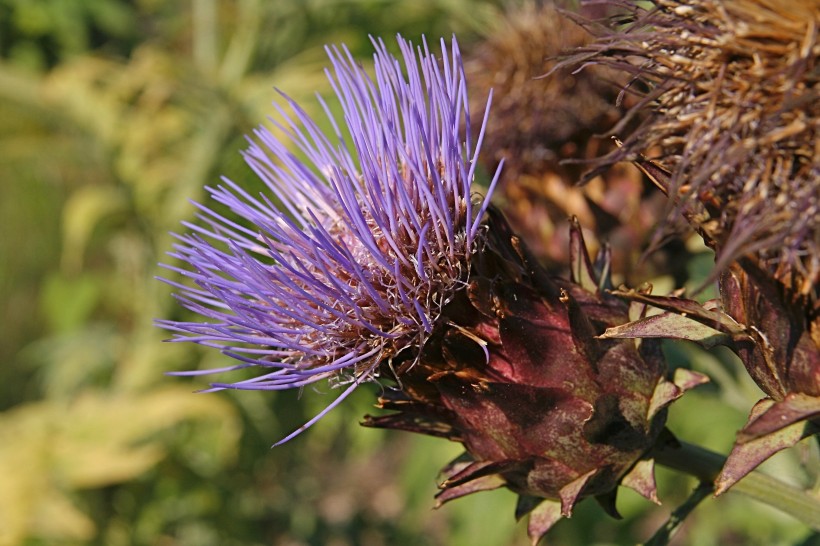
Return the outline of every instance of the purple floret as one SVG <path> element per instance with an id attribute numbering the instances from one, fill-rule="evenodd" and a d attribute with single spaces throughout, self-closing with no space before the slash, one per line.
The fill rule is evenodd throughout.
<path id="1" fill-rule="evenodd" d="M 179 289 L 176 298 L 207 322 L 157 321 L 160 326 L 176 333 L 173 341 L 189 341 L 217 348 L 240 363 L 223 369 L 182 373 L 191 375 L 222 372 L 253 366 L 269 369 L 263 375 L 234 383 L 214 383 L 213 388 L 276 390 L 302 387 L 325 379 L 347 387 L 327 409 L 282 441 L 288 440 L 318 420 L 363 382 L 376 378 L 379 364 L 409 349 L 415 358 L 444 306 L 462 286 L 480 234 L 480 223 L 499 173 L 494 178 L 485 199 L 473 204 L 471 192 L 485 121 L 475 143 L 471 135 L 466 87 L 459 48 L 454 38 L 450 52 L 441 40 L 442 63 L 431 54 L 425 40 L 417 50 L 400 36 L 401 59 L 392 57 L 381 40 L 374 40 L 375 79 L 370 77 L 345 48 L 326 48 L 333 67 L 326 72 L 345 114 L 339 124 L 322 101 L 336 134 L 329 139 L 299 105 L 283 94 L 290 110 L 277 106 L 282 122 L 271 121 L 285 136 L 282 140 L 264 127 L 257 128 L 243 157 L 268 189 L 254 196 L 229 180 L 209 191 L 212 198 L 243 219 L 241 224 L 200 203 L 197 223 L 184 223 L 191 232 L 179 236 L 172 257 L 187 263 L 185 267 L 164 266 L 190 279 L 195 286 L 164 280 Z"/>

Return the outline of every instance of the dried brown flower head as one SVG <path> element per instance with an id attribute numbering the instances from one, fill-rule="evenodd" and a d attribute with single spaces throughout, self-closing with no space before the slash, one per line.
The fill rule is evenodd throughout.
<path id="1" fill-rule="evenodd" d="M 595 136 L 605 133 L 621 118 L 629 103 L 616 105 L 617 94 L 629 79 L 606 67 L 598 66 L 576 73 L 570 68 L 551 72 L 561 56 L 574 48 L 588 44 L 594 38 L 566 12 L 555 7 L 563 3 L 525 1 L 509 6 L 494 26 L 488 29 L 486 39 L 466 54 L 465 68 L 475 96 L 494 90 L 493 115 L 488 122 L 481 160 L 490 171 L 504 158 L 505 165 L 496 198 L 513 227 L 528 243 L 534 253 L 554 267 L 566 263 L 568 244 L 567 219 L 576 215 L 587 230 L 585 234 L 592 248 L 598 248 L 603 241 L 610 241 L 614 268 L 628 275 L 638 263 L 648 229 L 662 217 L 664 200 L 646 201 L 647 184 L 630 164 L 616 165 L 582 187 L 577 185 L 593 159 L 615 148 L 610 139 Z"/>
<path id="2" fill-rule="evenodd" d="M 602 164 L 630 157 L 669 195 L 673 214 L 681 213 L 718 254 L 716 274 L 720 276 L 720 300 L 709 309 L 685 299 L 635 297 L 708 328 L 700 342 L 726 344 L 736 353 L 766 396 L 753 410 L 717 483 L 718 493 L 727 489 L 767 457 L 811 434 L 820 419 L 820 309 L 817 302 L 820 273 L 820 139 L 820 102 L 817 91 L 820 78 L 820 0 L 793 2 L 782 0 L 656 0 L 648 11 L 643 3 L 614 2 L 627 13 L 612 21 L 629 24 L 603 33 L 595 43 L 578 51 L 569 63 L 581 61 L 623 70 L 649 86 L 649 91 L 633 111 L 650 112 L 639 128 L 626 134 L 622 148 L 606 157 Z M 666 319 L 632 323 L 609 334 L 627 337 L 661 336 L 692 338 L 663 323 Z M 659 149 L 657 161 L 648 160 L 641 154 Z"/>
<path id="3" fill-rule="evenodd" d="M 490 163 L 506 158 L 503 179 L 512 179 L 521 174 L 540 175 L 546 171 L 556 173 L 571 181 L 577 180 L 582 166 L 559 165 L 559 160 L 591 158 L 609 143 L 605 140 L 589 139 L 592 135 L 604 132 L 621 118 L 621 111 L 614 104 L 619 88 L 611 84 L 616 72 L 601 66 L 574 75 L 569 68 L 549 77 L 543 77 L 556 65 L 556 58 L 567 51 L 589 43 L 592 38 L 589 33 L 550 3 L 537 3 L 529 1 L 508 9 L 493 28 L 488 30 L 486 39 L 466 55 L 465 69 L 472 88 L 479 91 L 493 89 L 494 96 L 493 115 L 488 121 L 482 161 Z"/>
<path id="4" fill-rule="evenodd" d="M 628 72 L 651 89 L 635 109 L 649 115 L 637 130 L 626 133 L 624 148 L 609 156 L 609 162 L 659 149 L 658 160 L 671 171 L 671 187 L 667 188 L 679 212 L 688 208 L 689 219 L 717 250 L 720 268 L 745 255 L 796 293 L 807 294 L 815 290 L 820 274 L 820 160 L 820 102 L 817 91 L 820 78 L 820 1 L 760 0 L 654 0 L 654 6 L 647 10 L 644 3 L 613 2 L 627 11 L 613 21 L 632 21 L 600 37 L 595 43 L 578 52 L 573 61 L 592 62 Z"/>

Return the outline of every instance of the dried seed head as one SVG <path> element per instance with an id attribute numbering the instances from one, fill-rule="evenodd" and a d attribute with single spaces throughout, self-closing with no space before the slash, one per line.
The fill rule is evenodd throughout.
<path id="1" fill-rule="evenodd" d="M 494 93 L 494 116 L 489 122 L 482 162 L 492 165 L 506 158 L 503 180 L 513 180 L 521 174 L 539 176 L 546 172 L 555 173 L 570 183 L 578 181 L 582 167 L 577 165 L 559 165 L 559 161 L 567 159 L 589 159 L 599 152 L 601 146 L 608 146 L 608 140 L 589 139 L 592 135 L 605 132 L 621 117 L 621 110 L 614 105 L 618 89 L 612 80 L 618 73 L 602 66 L 574 74 L 568 68 L 546 77 L 556 63 L 556 58 L 570 49 L 587 44 L 592 38 L 587 32 L 550 2 L 529 1 L 509 8 L 486 33 L 488 37 L 470 52 L 465 62 L 465 69 L 472 87 L 482 91 L 492 89 Z"/>
<path id="2" fill-rule="evenodd" d="M 615 165 L 583 186 L 577 185 L 593 159 L 615 148 L 611 139 L 601 136 L 620 120 L 630 104 L 631 97 L 618 104 L 618 92 L 629 81 L 616 71 L 603 66 L 594 66 L 582 71 L 566 68 L 553 71 L 560 57 L 575 48 L 588 44 L 594 37 L 575 22 L 573 14 L 558 8 L 562 3 L 528 1 L 510 6 L 488 31 L 486 39 L 468 52 L 465 67 L 472 87 L 483 92 L 494 90 L 494 115 L 489 121 L 482 160 L 491 170 L 503 158 L 507 158 L 496 198 L 515 231 L 538 257 L 556 269 L 566 267 L 568 246 L 567 218 L 577 216 L 586 229 L 587 240 L 593 250 L 599 248 L 604 240 L 611 244 L 613 267 L 628 277 L 640 276 L 662 264 L 663 256 L 655 255 L 653 263 L 641 262 L 641 254 L 648 245 L 646 228 L 662 218 L 664 203 L 662 196 L 645 197 L 646 185 L 639 172 L 629 164 Z"/>
<path id="3" fill-rule="evenodd" d="M 657 0 L 648 12 L 636 4 L 621 3 L 632 23 L 603 37 L 578 55 L 634 75 L 651 87 L 639 109 L 650 112 L 644 124 L 624 139 L 624 147 L 605 161 L 633 158 L 670 197 L 675 207 L 717 252 L 721 296 L 716 309 L 705 309 L 688 300 L 643 300 L 713 330 L 704 334 L 707 345 L 723 343 L 739 355 L 750 375 L 767 395 L 752 412 L 717 483 L 717 493 L 723 492 L 773 453 L 796 443 L 820 416 L 820 308 L 817 304 L 820 284 L 820 138 L 820 102 L 817 95 L 820 78 L 820 1 L 789 2 L 784 0 L 697 0 L 691 1 Z M 636 323 L 626 326 L 618 335 L 641 337 L 651 330 L 653 335 L 690 339 L 688 331 L 658 320 L 650 324 Z M 654 163 L 639 155 L 657 148 L 658 161 Z"/>
<path id="4" fill-rule="evenodd" d="M 795 293 L 808 294 L 815 291 L 820 275 L 820 193 L 817 185 L 820 174 L 820 103 L 817 86 L 820 79 L 820 0 L 796 2 L 785 0 L 655 0 L 649 11 L 643 8 L 647 3 L 618 3 L 628 12 L 613 21 L 632 20 L 626 27 L 622 26 L 577 53 L 576 58 L 622 70 L 648 85 L 650 90 L 636 108 L 649 116 L 639 128 L 626 134 L 623 149 L 609 156 L 608 162 L 652 152 L 673 174 L 667 191 L 676 203 L 676 212 L 685 211 L 696 228 L 706 234 L 717 251 L 721 269 L 741 256 L 751 257 Z"/>

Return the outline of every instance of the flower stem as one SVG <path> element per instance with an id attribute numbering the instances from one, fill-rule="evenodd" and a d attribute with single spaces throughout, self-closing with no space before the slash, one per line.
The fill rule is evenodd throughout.
<path id="1" fill-rule="evenodd" d="M 815 530 L 820 531 L 820 498 L 815 497 L 800 489 L 758 471 L 753 471 L 734 485 L 731 490 L 740 493 L 771 506 L 800 520 Z M 708 483 L 713 483 L 726 460 L 724 456 L 701 447 L 680 441 L 680 447 L 664 446 L 657 447 L 653 453 L 655 460 L 663 466 L 686 473 Z"/>
<path id="2" fill-rule="evenodd" d="M 713 487 L 711 483 L 702 481 L 687 500 L 672 513 L 667 522 L 642 546 L 666 546 L 679 529 L 685 519 L 698 505 L 702 501 L 713 492 Z"/>

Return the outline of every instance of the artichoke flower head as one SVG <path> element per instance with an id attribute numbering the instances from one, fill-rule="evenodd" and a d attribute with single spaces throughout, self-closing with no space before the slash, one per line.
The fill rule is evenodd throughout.
<path id="1" fill-rule="evenodd" d="M 820 424 L 820 194 L 820 102 L 817 97 L 820 62 L 820 1 L 752 0 L 655 0 L 651 3 L 617 4 L 627 11 L 613 18 L 611 28 L 567 62 L 601 64 L 632 75 L 650 89 L 633 110 L 646 116 L 640 126 L 623 134 L 623 147 L 604 161 L 634 160 L 668 196 L 671 215 L 684 217 L 716 255 L 715 277 L 719 282 L 720 298 L 704 307 L 691 300 L 653 297 L 632 293 L 621 294 L 665 310 L 667 318 L 644 321 L 609 333 L 614 336 L 667 336 L 695 340 L 706 346 L 722 343 L 734 351 L 766 396 L 755 406 L 718 481 L 716 491 L 721 493 L 774 453 L 794 444 Z M 689 326 L 670 315 L 687 318 Z M 657 156 L 653 161 L 643 156 L 650 152 Z"/>
<path id="2" fill-rule="evenodd" d="M 281 108 L 280 137 L 260 127 L 244 157 L 266 187 L 256 196 L 229 180 L 209 192 L 215 201 L 233 211 L 230 216 L 199 204 L 200 223 L 189 223 L 172 255 L 188 266 L 168 266 L 189 282 L 170 281 L 184 306 L 203 317 L 203 321 L 160 321 L 176 338 L 217 348 L 240 363 L 226 369 L 184 373 L 226 372 L 249 367 L 262 371 L 251 379 L 213 384 L 213 388 L 276 390 L 300 388 L 325 380 L 343 392 L 321 413 L 278 443 L 287 441 L 318 420 L 364 382 L 377 381 L 387 387 L 379 404 L 394 413 L 367 418 L 364 424 L 431 434 L 462 443 L 467 454 L 447 467 L 440 503 L 487 488 L 506 486 L 520 495 L 516 515 L 530 514 L 530 535 L 535 542 L 582 498 L 594 495 L 614 515 L 615 487 L 624 484 L 656 500 L 650 449 L 663 438 L 666 406 L 703 377 L 682 370 L 669 382 L 657 341 L 598 339 L 607 328 L 641 316 L 641 307 L 608 295 L 609 253 L 605 249 L 595 263 L 589 258 L 577 221 L 571 231 L 572 279 L 551 280 L 499 214 L 487 208 L 501 168 L 500 164 L 484 199 L 473 201 L 473 187 L 488 108 L 476 139 L 472 136 L 464 69 L 455 39 L 449 52 L 442 41 L 441 58 L 400 38 L 401 60 L 392 56 L 381 41 L 375 41 L 375 78 L 370 77 L 345 49 L 328 49 L 334 71 L 327 72 L 345 114 L 339 124 L 325 107 L 336 135 L 329 139 L 299 105 L 287 98 L 292 115 Z"/>
<path id="3" fill-rule="evenodd" d="M 663 440 L 667 405 L 705 378 L 692 372 L 679 369 L 674 381 L 667 380 L 663 358 L 657 340 L 599 340 L 606 328 L 641 316 L 641 305 L 630 307 L 620 299 L 608 295 L 608 257 L 605 251 L 594 264 L 587 253 L 579 225 L 574 224 L 571 231 L 572 280 L 550 279 L 496 211 L 491 211 L 485 244 L 472 261 L 467 287 L 443 309 L 442 320 L 428 342 L 419 361 L 399 370 L 402 388 L 385 392 L 379 406 L 394 413 L 366 418 L 364 425 L 405 430 L 446 438 L 464 444 L 465 454 L 443 469 L 444 480 L 438 498 L 441 503 L 481 490 L 506 487 L 519 494 L 516 516 L 530 514 L 529 534 L 534 544 L 560 519 L 570 515 L 575 504 L 584 497 L 594 496 L 610 514 L 615 515 L 615 491 L 620 483 L 657 502 L 650 449 Z"/>
<path id="4" fill-rule="evenodd" d="M 200 222 L 185 224 L 191 231 L 181 236 L 172 255 L 188 267 L 167 266 L 191 282 L 166 281 L 178 288 L 177 299 L 205 321 L 159 321 L 159 325 L 176 333 L 175 341 L 189 341 L 216 348 L 240 362 L 229 368 L 182 373 L 223 373 L 249 366 L 263 371 L 259 376 L 231 383 L 213 383 L 213 388 L 280 390 L 305 387 L 324 380 L 344 390 L 325 410 L 279 443 L 287 441 L 323 416 L 361 384 L 379 378 L 381 363 L 401 355 L 413 359 L 431 334 L 442 308 L 461 288 L 481 232 L 480 225 L 495 179 L 483 201 L 473 202 L 473 186 L 483 125 L 477 140 L 470 127 L 469 105 L 460 52 L 455 38 L 449 51 L 442 39 L 440 58 L 431 52 L 426 42 L 417 48 L 399 36 L 400 59 L 393 56 L 382 41 L 373 39 L 375 79 L 345 49 L 327 48 L 333 70 L 326 72 L 343 110 L 343 124 L 336 120 L 322 101 L 335 135 L 325 136 L 314 120 L 294 101 L 285 97 L 291 112 L 277 106 L 282 122 L 274 122 L 282 137 L 261 126 L 244 155 L 247 162 L 266 187 L 256 196 L 230 180 L 209 190 L 214 201 L 232 211 L 232 216 L 199 204 Z"/>

